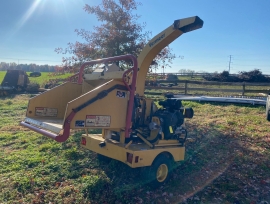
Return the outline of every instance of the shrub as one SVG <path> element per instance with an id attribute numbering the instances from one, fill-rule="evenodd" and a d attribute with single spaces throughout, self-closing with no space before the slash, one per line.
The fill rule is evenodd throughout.
<path id="1" fill-rule="evenodd" d="M 239 72 L 239 78 L 241 81 L 250 82 L 268 82 L 270 81 L 269 78 L 265 77 L 259 69 L 254 69 L 254 70 L 248 72 L 242 71 L 243 72 Z"/>

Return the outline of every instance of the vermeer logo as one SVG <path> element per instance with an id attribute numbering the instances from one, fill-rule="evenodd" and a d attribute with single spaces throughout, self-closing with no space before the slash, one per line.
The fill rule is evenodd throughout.
<path id="1" fill-rule="evenodd" d="M 150 48 L 151 47 L 161 40 L 165 37 L 165 33 L 163 34 L 153 41 L 149 43 Z"/>

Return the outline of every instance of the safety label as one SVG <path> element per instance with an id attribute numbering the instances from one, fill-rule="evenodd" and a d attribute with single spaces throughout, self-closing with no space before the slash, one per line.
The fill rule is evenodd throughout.
<path id="1" fill-rule="evenodd" d="M 90 127 L 110 127 L 111 118 L 110 116 L 98 115 L 87 115 L 86 118 L 85 126 Z"/>
<path id="2" fill-rule="evenodd" d="M 122 98 L 126 98 L 126 92 L 122 91 L 117 91 L 116 94 L 117 97 Z"/>
<path id="3" fill-rule="evenodd" d="M 83 120 L 76 120 L 75 123 L 75 127 L 84 127 L 85 125 L 85 121 Z"/>
<path id="4" fill-rule="evenodd" d="M 35 110 L 35 115 L 38 116 L 54 117 L 57 117 L 58 109 L 56 108 L 52 108 L 40 107 L 36 107 Z"/>

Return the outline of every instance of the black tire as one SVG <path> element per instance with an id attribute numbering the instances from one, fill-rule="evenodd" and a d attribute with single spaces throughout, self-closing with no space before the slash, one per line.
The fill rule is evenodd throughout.
<path id="1" fill-rule="evenodd" d="M 269 105 L 270 101 L 268 100 L 270 100 L 269 96 L 268 96 L 266 104 L 266 118 L 269 122 L 270 120 L 269 107 L 270 103 Z"/>
<path id="2" fill-rule="evenodd" d="M 170 176 L 170 172 L 172 168 L 172 159 L 168 156 L 164 154 L 159 154 L 161 155 L 158 155 L 150 167 L 146 167 L 142 168 L 142 175 L 147 181 L 151 187 L 156 188 L 162 185 L 168 180 Z"/>

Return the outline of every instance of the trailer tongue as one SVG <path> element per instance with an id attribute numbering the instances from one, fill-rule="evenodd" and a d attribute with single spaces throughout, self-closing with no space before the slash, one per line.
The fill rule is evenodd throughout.
<path id="1" fill-rule="evenodd" d="M 180 161 L 184 159 L 185 151 L 185 142 L 187 135 L 187 131 L 184 126 L 184 122 L 185 118 L 193 118 L 193 108 L 183 108 L 180 100 L 168 99 L 158 103 L 163 108 L 158 108 L 152 99 L 149 99 L 144 96 L 144 90 L 146 75 L 150 65 L 157 54 L 165 47 L 184 33 L 201 28 L 203 26 L 203 22 L 198 16 L 177 20 L 171 25 L 153 38 L 145 47 L 140 54 L 137 59 L 132 55 L 127 55 L 91 61 L 83 64 L 78 75 L 77 83 L 67 82 L 35 97 L 29 100 L 26 118 L 21 125 L 59 142 L 63 142 L 67 140 L 70 134 L 70 129 L 78 129 L 85 130 L 87 134 L 83 134 L 81 140 L 81 146 L 97 153 L 123 162 L 133 168 L 140 167 L 148 167 L 145 174 L 157 184 L 162 184 L 168 179 L 168 175 L 171 168 L 171 161 Z M 86 66 L 97 64 L 108 64 L 117 61 L 132 61 L 133 67 L 123 72 L 115 66 L 113 72 L 106 69 L 90 74 L 82 74 Z M 87 129 L 102 129 L 102 134 L 96 135 L 87 133 Z"/>

